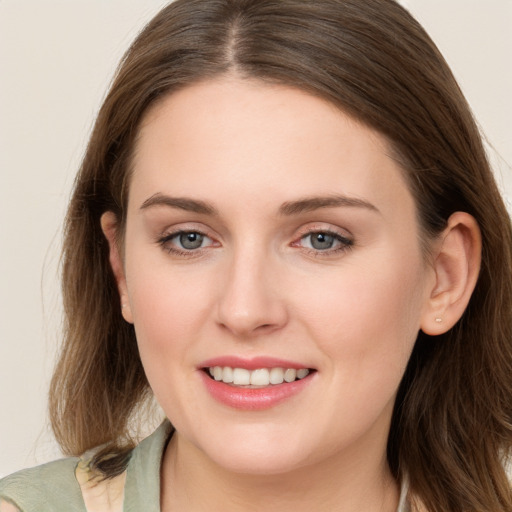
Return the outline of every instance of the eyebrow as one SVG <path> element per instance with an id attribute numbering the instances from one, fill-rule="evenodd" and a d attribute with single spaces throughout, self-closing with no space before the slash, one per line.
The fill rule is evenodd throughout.
<path id="1" fill-rule="evenodd" d="M 282 215 L 289 216 L 308 212 L 323 208 L 346 207 L 354 207 L 367 209 L 375 212 L 380 213 L 377 207 L 365 200 L 358 198 L 350 197 L 342 195 L 331 195 L 323 197 L 308 197 L 294 201 L 285 203 L 280 207 L 279 212 Z"/>
<path id="2" fill-rule="evenodd" d="M 279 214 L 285 216 L 290 216 L 308 212 L 323 208 L 346 207 L 354 207 L 361 208 L 380 213 L 377 207 L 365 200 L 358 198 L 350 197 L 342 195 L 331 195 L 327 196 L 318 196 L 308 197 L 294 201 L 286 202 L 279 208 Z M 183 197 L 174 197 L 166 195 L 160 193 L 156 193 L 143 202 L 140 208 L 142 210 L 157 206 L 165 206 L 205 215 L 218 216 L 219 214 L 216 208 L 212 205 L 204 201 Z"/>
<path id="3" fill-rule="evenodd" d="M 213 206 L 206 202 L 200 200 L 196 200 L 188 198 L 176 197 L 156 193 L 143 202 L 140 208 L 142 210 L 157 206 L 165 206 L 205 215 L 217 216 L 218 212 Z"/>

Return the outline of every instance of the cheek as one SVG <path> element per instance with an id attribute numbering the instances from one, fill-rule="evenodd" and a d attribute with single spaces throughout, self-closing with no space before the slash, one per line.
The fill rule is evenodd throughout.
<path id="1" fill-rule="evenodd" d="M 190 275 L 185 271 L 175 270 L 171 271 L 168 264 L 160 258 L 154 258 L 144 266 L 145 254 L 134 254 L 132 260 L 135 264 L 130 268 L 130 261 L 127 262 L 127 280 L 133 319 L 142 360 L 150 358 L 158 364 L 164 364 L 165 356 L 169 353 L 171 361 L 183 362 L 194 345 L 195 340 L 200 339 L 205 319 L 211 310 L 208 292 L 211 288 L 205 275 Z"/>
<path id="2" fill-rule="evenodd" d="M 205 319 L 209 313 L 208 302 L 205 292 L 206 286 L 195 286 L 195 280 L 185 279 L 178 273 L 171 274 L 169 270 L 153 266 L 147 270 L 134 272 L 129 285 L 134 324 L 141 360 L 151 388 L 158 402 L 166 412 L 167 416 L 176 424 L 176 417 L 187 417 L 189 407 L 180 400 L 180 394 L 186 389 L 193 403 L 193 395 L 196 376 L 195 365 L 198 359 L 198 347 L 201 339 L 205 337 L 204 332 Z"/>
<path id="3" fill-rule="evenodd" d="M 405 266 L 400 264 L 401 258 L 395 258 L 387 265 L 371 265 L 368 260 L 362 265 L 349 265 L 337 274 L 333 273 L 323 286 L 316 282 L 302 288 L 301 293 L 296 296 L 300 311 L 299 315 L 309 330 L 309 334 L 333 362 L 346 365 L 348 369 L 344 374 L 354 377 L 358 374 L 390 376 L 394 379 L 401 378 L 419 331 L 423 292 L 421 263 Z"/>

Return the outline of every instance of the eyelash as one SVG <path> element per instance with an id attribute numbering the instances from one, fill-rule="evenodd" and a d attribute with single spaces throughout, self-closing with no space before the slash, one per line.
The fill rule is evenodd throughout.
<path id="1" fill-rule="evenodd" d="M 312 229 L 302 234 L 296 241 L 291 244 L 292 247 L 302 247 L 308 253 L 317 257 L 328 256 L 344 252 L 350 250 L 354 244 L 353 240 L 333 231 L 322 229 Z M 200 256 L 206 248 L 215 244 L 212 238 L 202 231 L 196 230 L 179 230 L 167 234 L 159 238 L 157 242 L 165 251 L 176 256 L 192 258 Z M 214 243 L 205 247 L 199 247 L 195 249 L 182 249 L 170 244 L 172 240 L 182 235 L 191 235 L 191 234 L 210 239 Z M 328 248 L 324 250 L 305 247 L 299 244 L 304 240 L 315 235 L 324 235 L 333 238 L 335 243 L 339 243 L 339 246 L 335 248 Z"/>

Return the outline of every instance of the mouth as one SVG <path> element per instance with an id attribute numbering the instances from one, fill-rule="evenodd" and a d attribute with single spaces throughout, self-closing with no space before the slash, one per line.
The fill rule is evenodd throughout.
<path id="1" fill-rule="evenodd" d="M 211 366 L 201 369 L 207 374 L 210 379 L 227 384 L 234 387 L 254 389 L 276 386 L 301 380 L 316 371 L 310 368 L 290 368 L 280 367 L 260 368 L 252 370 L 244 368 L 225 366 Z"/>
<path id="2" fill-rule="evenodd" d="M 317 370 L 303 366 L 295 362 L 263 356 L 248 359 L 232 356 L 224 356 L 204 361 L 198 369 L 206 389 L 210 396 L 225 406 L 241 410 L 254 411 L 270 409 L 303 393 L 312 386 L 316 379 Z"/>

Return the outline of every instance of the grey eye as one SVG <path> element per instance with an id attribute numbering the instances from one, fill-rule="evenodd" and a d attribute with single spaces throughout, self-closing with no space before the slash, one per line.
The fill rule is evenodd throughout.
<path id="1" fill-rule="evenodd" d="M 310 240 L 310 244 L 312 248 L 318 250 L 322 250 L 331 249 L 334 245 L 336 241 L 336 237 L 327 233 L 317 232 L 319 233 L 313 233 L 308 236 Z"/>
<path id="2" fill-rule="evenodd" d="M 179 243 L 184 249 L 191 250 L 197 249 L 201 247 L 203 243 L 205 236 L 199 233 L 195 232 L 184 232 L 178 235 L 178 239 Z"/>

